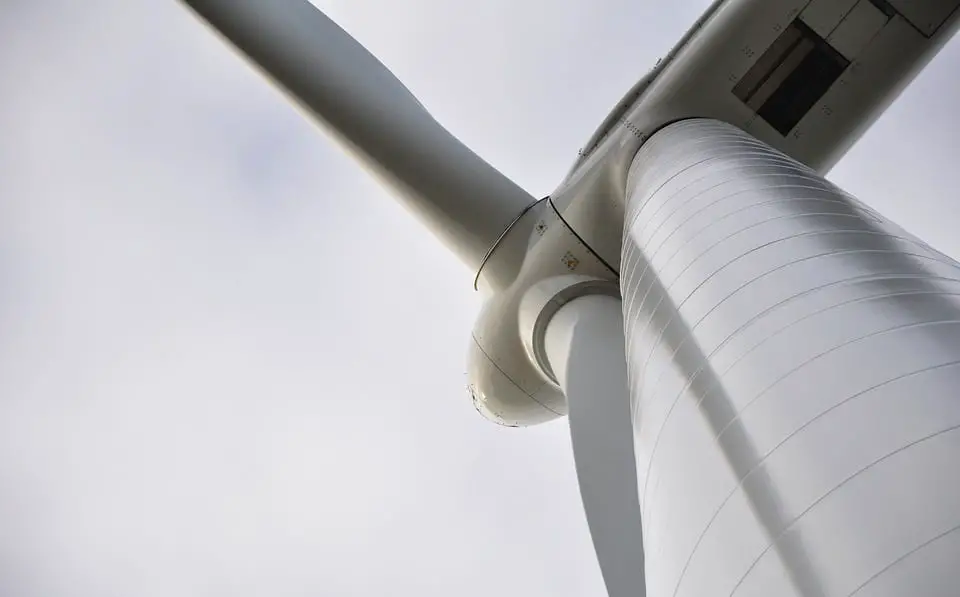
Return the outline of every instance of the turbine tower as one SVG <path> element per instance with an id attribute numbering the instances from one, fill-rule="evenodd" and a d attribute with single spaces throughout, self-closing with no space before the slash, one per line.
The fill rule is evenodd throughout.
<path id="1" fill-rule="evenodd" d="M 659 64 L 626 94 L 584 147 L 570 172 L 549 197 L 536 200 L 477 156 L 444 129 L 382 64 L 307 0 L 183 0 L 393 191 L 402 203 L 476 274 L 473 285 L 487 296 L 468 350 L 470 393 L 477 411 L 498 424 L 524 427 L 568 415 L 582 501 L 607 590 L 610 596 L 944 596 L 960 594 L 960 295 L 960 265 L 824 179 L 825 174 L 954 34 L 960 21 L 960 0 L 716 0 Z"/>

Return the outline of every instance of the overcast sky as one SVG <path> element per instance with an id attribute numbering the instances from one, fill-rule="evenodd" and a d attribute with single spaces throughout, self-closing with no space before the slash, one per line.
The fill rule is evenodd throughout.
<path id="1" fill-rule="evenodd" d="M 500 429 L 473 412 L 465 387 L 465 351 L 480 299 L 471 290 L 472 276 L 343 155 L 173 0 L 0 0 L 0 594 L 4 597 L 335 596 L 598 596 L 604 593 L 580 507 L 565 421 L 530 429 Z M 383 60 L 448 128 L 537 197 L 556 186 L 585 140 L 623 92 L 663 54 L 704 9 L 709 0 L 495 0 L 467 3 L 444 0 L 326 0 L 316 2 Z M 849 190 L 948 254 L 960 258 L 957 193 L 960 117 L 960 42 L 951 44 L 830 176 Z"/>

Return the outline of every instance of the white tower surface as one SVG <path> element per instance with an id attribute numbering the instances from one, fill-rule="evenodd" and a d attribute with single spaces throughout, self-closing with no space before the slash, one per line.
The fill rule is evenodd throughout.
<path id="1" fill-rule="evenodd" d="M 887 220 L 801 164 L 729 125 L 709 120 L 689 120 L 669 126 L 652 137 L 636 156 L 630 181 L 622 281 L 632 408 L 647 565 L 648 596 L 675 595 L 921 597 L 958 595 L 960 585 L 960 265 Z"/>

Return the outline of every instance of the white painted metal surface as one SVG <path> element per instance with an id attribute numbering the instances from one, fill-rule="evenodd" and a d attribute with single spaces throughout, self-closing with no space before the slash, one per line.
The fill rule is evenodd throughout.
<path id="1" fill-rule="evenodd" d="M 729 125 L 700 119 L 673 124 L 656 134 L 638 154 L 632 168 L 625 234 L 622 283 L 633 416 L 647 563 L 649 596 L 949 596 L 960 591 L 960 318 L 960 266 L 828 182 L 808 168 Z"/>
<path id="2" fill-rule="evenodd" d="M 827 38 L 860 0 L 811 0 L 800 14 L 801 19 L 823 38 Z"/>
<path id="3" fill-rule="evenodd" d="M 829 44 L 835 48 L 845 57 L 849 60 L 856 60 L 865 50 L 874 39 L 886 26 L 889 20 L 888 16 L 870 0 L 859 0 L 830 33 L 825 38 Z"/>
<path id="4" fill-rule="evenodd" d="M 925 35 L 930 36 L 936 35 L 941 27 L 960 10 L 960 0 L 887 0 L 892 7 L 898 11 Z"/>

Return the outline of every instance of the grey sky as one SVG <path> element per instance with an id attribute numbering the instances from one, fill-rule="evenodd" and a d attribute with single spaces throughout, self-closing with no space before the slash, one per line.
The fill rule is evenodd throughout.
<path id="1" fill-rule="evenodd" d="M 464 387 L 464 354 L 480 299 L 471 290 L 471 276 L 370 180 L 174 0 L 6 1 L 0 19 L 0 490 L 0 594 L 10 597 L 212 595 L 511 595 L 560 597 L 603 594 L 579 503 L 565 421 L 523 431 L 498 428 L 474 413 Z M 621 94 L 664 54 L 709 2 L 496 0 L 466 4 L 440 0 L 327 0 L 317 3 L 380 57 L 448 128 L 537 197 L 558 183 L 583 143 Z M 939 248 L 958 257 L 956 189 L 960 93 L 960 43 L 952 43 L 833 173 L 832 179 Z"/>

